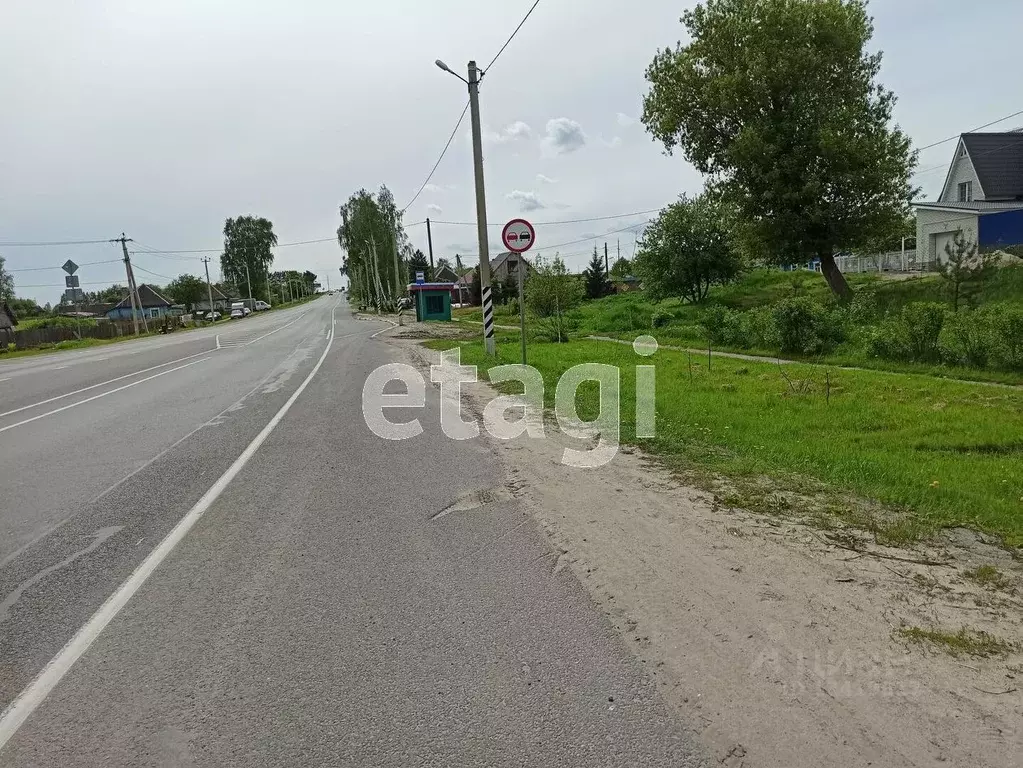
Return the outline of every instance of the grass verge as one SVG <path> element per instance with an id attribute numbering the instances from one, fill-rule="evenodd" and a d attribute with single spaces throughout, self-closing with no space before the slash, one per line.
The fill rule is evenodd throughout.
<path id="1" fill-rule="evenodd" d="M 769 511 L 846 516 L 891 543 L 905 543 L 942 527 L 963 526 L 990 532 L 1014 547 L 1023 543 L 1023 392 L 919 375 L 840 370 L 805 364 L 781 365 L 711 357 L 661 350 L 650 358 L 640 358 L 627 346 L 582 340 L 561 344 L 532 343 L 528 360 L 544 377 L 546 405 L 552 405 L 557 381 L 564 371 L 579 363 L 600 362 L 619 368 L 621 387 L 621 439 L 659 455 L 670 465 L 713 487 L 715 478 L 728 478 L 732 489 L 723 496 L 742 506 Z M 635 365 L 656 365 L 657 438 L 636 440 L 635 431 Z M 499 337 L 497 361 L 486 359 L 480 342 L 432 341 L 431 348 L 461 347 L 462 363 L 481 367 L 481 378 L 490 365 L 520 362 L 516 334 Z M 582 418 L 595 417 L 599 399 L 595 382 L 579 388 L 575 399 Z M 808 496 L 824 499 L 816 509 L 802 509 Z M 870 500 L 864 505 L 847 504 L 850 496 Z"/>

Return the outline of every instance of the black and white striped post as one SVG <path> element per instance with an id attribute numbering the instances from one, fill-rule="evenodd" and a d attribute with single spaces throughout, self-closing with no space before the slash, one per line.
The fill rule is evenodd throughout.
<path id="1" fill-rule="evenodd" d="M 492 292 L 491 285 L 483 285 L 481 293 L 482 294 L 483 316 L 485 346 L 488 354 L 494 354 L 495 343 L 494 334 L 494 321 L 492 297 Z"/>

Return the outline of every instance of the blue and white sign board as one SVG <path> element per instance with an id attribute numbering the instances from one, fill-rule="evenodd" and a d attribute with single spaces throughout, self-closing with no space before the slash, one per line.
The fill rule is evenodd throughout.
<path id="1" fill-rule="evenodd" d="M 422 271 L 417 271 L 415 280 L 416 284 L 425 284 L 425 273 Z"/>

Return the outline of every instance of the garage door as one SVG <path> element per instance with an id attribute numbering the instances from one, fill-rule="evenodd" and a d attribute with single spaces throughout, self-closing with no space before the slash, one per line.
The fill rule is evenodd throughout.
<path id="1" fill-rule="evenodd" d="M 932 235 L 932 253 L 938 262 L 944 262 L 948 259 L 945 250 L 946 244 L 951 245 L 954 236 L 954 232 L 948 232 L 946 233 L 940 233 Z"/>

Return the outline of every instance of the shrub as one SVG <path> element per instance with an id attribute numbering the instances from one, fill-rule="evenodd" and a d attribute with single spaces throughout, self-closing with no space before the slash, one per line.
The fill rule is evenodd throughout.
<path id="1" fill-rule="evenodd" d="M 665 326 L 675 319 L 672 313 L 662 310 L 656 310 L 651 317 L 651 324 L 652 328 L 660 328 Z"/>
<path id="2" fill-rule="evenodd" d="M 981 310 L 987 318 L 991 345 L 991 354 L 993 365 L 1008 370 L 1023 370 L 1023 308 L 1005 304 L 992 304 Z"/>
<path id="3" fill-rule="evenodd" d="M 986 368 L 991 355 L 993 336 L 988 313 L 973 311 L 961 311 L 949 315 L 945 320 L 938 341 L 939 352 L 943 362 L 950 365 L 978 368 Z"/>
<path id="4" fill-rule="evenodd" d="M 744 343 L 735 345 L 740 346 L 774 350 L 779 348 L 780 340 L 775 324 L 772 308 L 768 306 L 763 306 L 748 311 L 743 314 L 741 327 Z"/>
<path id="5" fill-rule="evenodd" d="M 887 317 L 872 334 L 868 342 L 868 350 L 870 354 L 885 359 L 902 361 L 935 362 L 940 360 L 939 338 L 944 324 L 947 312 L 945 305 L 933 302 L 915 302 L 905 306 L 899 314 Z"/>
<path id="6" fill-rule="evenodd" d="M 913 360 L 929 362 L 937 361 L 940 357 L 938 346 L 938 341 L 947 313 L 946 305 L 934 302 L 917 302 L 906 305 L 901 313 L 910 350 Z"/>
<path id="7" fill-rule="evenodd" d="M 806 297 L 796 297 L 783 300 L 772 307 L 772 313 L 778 346 L 782 352 L 805 354 L 817 354 L 827 351 L 833 344 L 834 331 L 828 327 L 829 313 L 820 303 Z"/>
<path id="8" fill-rule="evenodd" d="M 746 325 L 745 314 L 722 306 L 716 305 L 707 309 L 701 317 L 701 326 L 705 335 L 710 342 L 735 347 L 745 347 L 749 344 L 746 334 Z"/>

